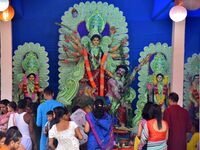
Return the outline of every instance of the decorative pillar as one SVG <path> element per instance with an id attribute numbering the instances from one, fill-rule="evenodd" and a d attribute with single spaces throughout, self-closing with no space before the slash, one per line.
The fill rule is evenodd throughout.
<path id="1" fill-rule="evenodd" d="M 12 99 L 12 25 L 11 21 L 6 22 L 2 22 L 1 20 L 0 25 L 0 39 L 1 57 L 1 100 L 3 99 L 7 99 L 11 101 Z"/>
<path id="2" fill-rule="evenodd" d="M 183 106 L 183 89 L 184 71 L 184 49 L 185 41 L 184 43 L 185 37 L 185 20 L 184 20 L 180 22 L 173 22 L 172 42 L 172 75 L 171 86 L 171 90 L 172 92 L 176 92 L 179 96 L 179 100 L 178 104 L 181 106 Z"/>

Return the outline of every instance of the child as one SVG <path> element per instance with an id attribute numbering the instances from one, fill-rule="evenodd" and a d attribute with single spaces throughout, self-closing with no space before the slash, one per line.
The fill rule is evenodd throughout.
<path id="1" fill-rule="evenodd" d="M 45 125 L 44 129 L 44 133 L 48 138 L 48 131 L 50 130 L 52 121 L 53 119 L 53 111 L 48 111 L 46 115 L 47 115 L 47 119 L 48 121 Z"/>
<path id="2" fill-rule="evenodd" d="M 46 115 L 47 115 L 47 120 L 49 121 L 45 124 L 44 129 L 44 133 L 47 137 L 48 138 L 48 135 L 49 131 L 51 128 L 53 124 L 52 124 L 54 117 L 53 118 L 53 114 L 54 116 L 53 111 L 49 110 L 51 111 L 48 111 Z M 47 139 L 47 143 L 46 150 L 49 150 L 49 148 L 48 144 L 49 140 Z"/>
<path id="3" fill-rule="evenodd" d="M 192 123 L 192 127 L 191 131 L 192 133 L 192 137 L 188 143 L 187 144 L 187 150 L 197 150 L 198 149 L 197 146 L 198 148 L 199 136 L 199 124 L 197 120 L 196 122 L 194 122 Z"/>

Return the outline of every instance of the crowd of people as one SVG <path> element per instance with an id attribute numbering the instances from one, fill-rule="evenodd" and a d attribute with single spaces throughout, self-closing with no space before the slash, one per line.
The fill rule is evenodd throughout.
<path id="1" fill-rule="evenodd" d="M 45 101 L 38 106 L 36 115 L 34 112 L 33 105 L 30 98 L 24 98 L 23 100 L 19 100 L 17 105 L 14 101 L 2 100 L 0 102 L 0 109 L 1 113 L 0 118 L 0 150 L 80 150 L 111 150 L 113 149 L 115 137 L 113 131 L 113 120 L 105 105 L 106 100 L 102 97 L 97 97 L 95 101 L 88 97 L 83 106 L 74 106 L 70 111 L 61 103 L 53 99 L 54 93 L 48 86 L 44 91 L 44 95 Z M 137 137 L 140 141 L 138 147 L 135 149 L 142 150 L 197 150 L 199 143 L 199 129 L 198 122 L 191 122 L 188 112 L 177 104 L 179 99 L 178 95 L 175 93 L 170 93 L 168 102 L 170 106 L 164 111 L 164 115 L 160 106 L 151 102 L 146 103 L 143 109 L 142 118 L 139 123 Z M 39 147 L 36 136 L 38 136 L 35 129 L 36 125 L 41 128 L 40 142 Z M 192 133 L 189 140 L 188 138 L 187 133 Z"/>

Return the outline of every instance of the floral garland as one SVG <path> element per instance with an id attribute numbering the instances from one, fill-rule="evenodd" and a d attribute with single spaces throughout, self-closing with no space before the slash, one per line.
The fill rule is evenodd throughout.
<path id="1" fill-rule="evenodd" d="M 39 93 L 39 88 L 38 75 L 36 75 L 34 86 L 34 91 L 31 96 L 31 99 L 34 100 L 35 99 L 35 95 L 36 95 L 38 91 Z M 24 75 L 23 84 L 23 88 L 24 96 L 26 97 L 30 97 L 28 92 L 27 85 L 27 77 L 28 76 Z"/>
<path id="2" fill-rule="evenodd" d="M 157 81 L 155 75 L 154 77 L 154 82 L 153 80 L 154 86 L 154 94 L 156 97 L 157 102 L 159 105 L 163 105 L 164 101 L 166 97 L 167 91 L 167 85 L 168 81 L 167 83 L 167 79 L 165 76 L 163 80 L 164 80 L 163 90 L 162 94 L 159 94 L 158 89 Z"/>

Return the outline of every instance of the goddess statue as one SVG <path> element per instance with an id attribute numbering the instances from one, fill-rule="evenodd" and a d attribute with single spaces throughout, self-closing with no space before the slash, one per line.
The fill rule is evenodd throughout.
<path id="1" fill-rule="evenodd" d="M 200 59 L 200 54 L 193 54 L 191 58 L 190 56 L 187 60 L 187 62 L 184 67 L 184 107 L 189 111 L 192 121 L 198 120 L 199 118 L 199 105 L 200 99 L 199 94 L 200 96 L 199 85 L 199 75 L 200 63 L 199 65 Z"/>
<path id="2" fill-rule="evenodd" d="M 140 62 L 148 55 L 151 54 L 149 59 L 147 63 L 141 67 L 141 68 L 138 73 L 139 75 L 138 79 L 139 79 L 138 85 L 139 87 L 138 92 L 139 92 L 137 104 L 136 103 L 137 108 L 135 111 L 135 116 L 132 121 L 133 126 L 137 126 L 139 121 L 141 117 L 142 110 L 146 102 L 149 101 L 153 102 L 161 106 L 163 111 L 166 107 L 167 105 L 166 101 L 169 89 L 171 69 L 170 70 L 171 62 L 171 48 L 170 46 L 169 48 L 167 44 L 156 43 L 155 45 L 151 43 L 147 48 L 147 46 L 145 47 L 143 52 L 140 53 L 139 63 Z"/>
<path id="3" fill-rule="evenodd" d="M 167 63 L 167 62 L 164 55 L 161 53 L 157 53 L 154 58 L 152 62 L 151 63 L 151 67 L 154 73 L 152 77 L 153 77 L 153 84 L 151 79 L 147 84 L 148 91 L 147 96 L 149 99 L 147 100 L 155 103 L 159 105 L 163 108 L 163 111 L 166 107 L 166 97 L 167 99 L 169 85 L 168 80 L 168 76 L 166 75 Z"/>
<path id="4" fill-rule="evenodd" d="M 73 98 L 82 94 L 92 96 L 103 96 L 107 95 L 108 91 L 107 82 L 114 76 L 117 66 L 122 65 L 128 66 L 129 62 L 127 59 L 129 50 L 127 46 L 127 29 L 125 19 L 119 11 L 118 9 L 108 9 L 114 6 L 106 3 L 86 2 L 88 3 L 80 3 L 79 5 L 75 5 L 72 9 L 77 11 L 76 13 L 77 17 L 73 17 L 72 13 L 71 8 L 65 14 L 60 25 L 61 26 L 60 30 L 59 53 L 60 51 L 59 59 L 60 57 L 59 66 L 60 64 L 59 72 L 60 70 L 59 78 L 60 76 L 59 85 L 59 91 L 57 99 L 67 105 L 71 105 Z M 84 28 L 88 31 L 84 33 Z M 68 19 L 72 22 L 66 21 Z"/>
<path id="5" fill-rule="evenodd" d="M 13 63 L 14 65 L 14 90 L 14 100 L 17 100 L 22 99 L 25 97 L 30 97 L 32 100 L 32 102 L 37 102 L 39 103 L 41 99 L 43 88 L 45 88 L 48 84 L 47 82 L 48 78 L 47 73 L 48 75 L 48 64 L 46 64 L 48 60 L 47 55 L 46 51 L 45 53 L 43 46 L 42 48 L 39 44 L 27 43 L 26 43 L 22 46 L 18 46 L 18 50 L 15 51 L 15 56 L 13 57 L 14 61 Z M 42 82 L 43 78 L 45 78 L 44 81 L 43 80 Z M 45 62 L 40 62 L 43 61 Z"/>

